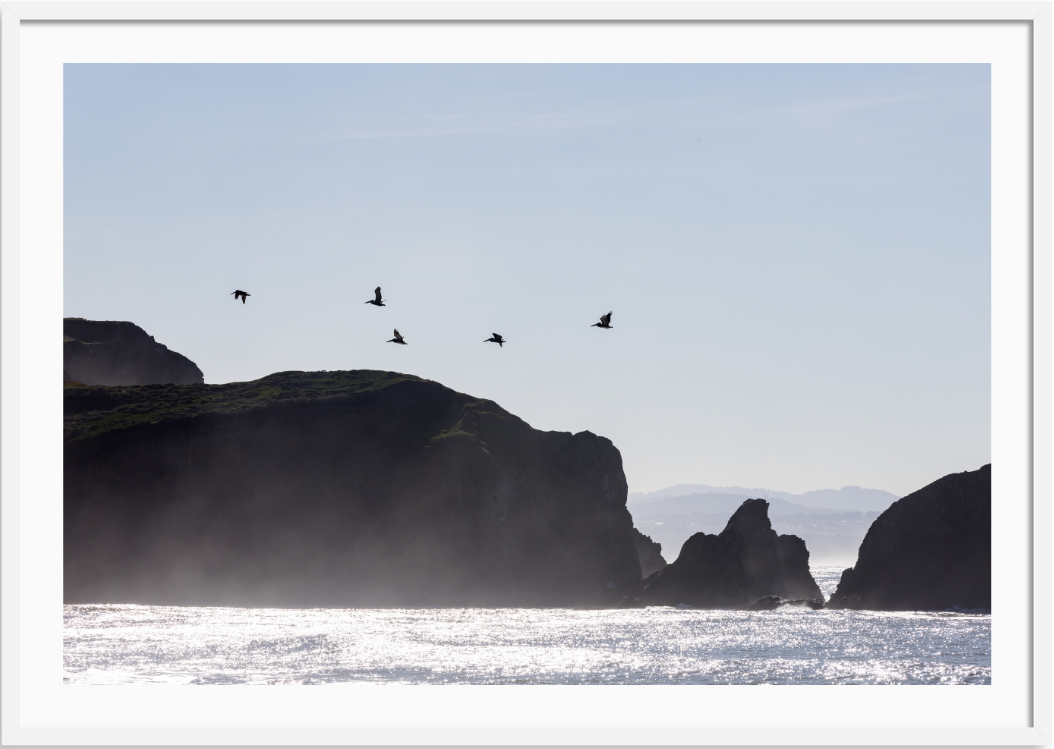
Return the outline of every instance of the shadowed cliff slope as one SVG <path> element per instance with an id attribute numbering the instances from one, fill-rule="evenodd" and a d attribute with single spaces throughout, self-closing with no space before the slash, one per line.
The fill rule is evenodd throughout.
<path id="1" fill-rule="evenodd" d="M 874 521 L 861 545 L 856 565 L 844 571 L 839 584 L 828 605 L 832 608 L 892 610 L 920 610 L 991 607 L 991 464 L 974 471 L 951 474 L 897 501 Z"/>
<path id="2" fill-rule="evenodd" d="M 64 380 L 71 380 L 90 385 L 140 385 L 160 383 L 193 384 L 204 382 L 202 371 L 189 359 L 157 342 L 141 328 L 131 322 L 93 321 L 67 317 L 63 322 L 64 332 Z"/>
<path id="3" fill-rule="evenodd" d="M 639 582 L 640 565 L 632 521 L 625 507 L 627 487 L 619 452 L 607 439 L 588 433 L 539 432 L 495 404 L 411 376 L 371 371 L 318 373 L 283 372 L 253 382 L 216 385 L 69 388 L 65 392 L 64 598 L 66 602 L 166 602 L 204 605 L 365 606 L 575 605 L 600 603 L 608 590 Z"/>
<path id="4" fill-rule="evenodd" d="M 635 536 L 641 571 L 641 577 L 645 578 L 666 567 L 667 563 L 661 554 L 661 545 L 636 529 Z"/>
<path id="5" fill-rule="evenodd" d="M 721 533 L 714 535 L 696 533 L 685 542 L 676 560 L 644 581 L 642 601 L 644 605 L 676 605 L 682 603 L 702 608 L 742 608 L 765 596 L 778 596 L 784 599 L 823 599 L 822 593 L 812 577 L 808 565 L 809 554 L 803 541 L 794 535 L 779 535 L 772 529 L 768 514 L 768 502 L 763 499 L 747 499 L 734 513 Z"/>

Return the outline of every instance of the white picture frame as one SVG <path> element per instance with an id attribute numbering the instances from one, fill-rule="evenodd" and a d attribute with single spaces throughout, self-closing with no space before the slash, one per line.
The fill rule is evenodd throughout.
<path id="1" fill-rule="evenodd" d="M 1052 3 L 1047 2 L 552 2 L 148 2 L 17 0 L 0 3 L 2 86 L 2 574 L 2 739 L 4 744 L 273 744 L 340 743 L 571 744 L 1050 745 L 1054 738 L 1052 650 L 1054 424 L 1054 264 L 1052 260 L 1052 73 Z M 95 45 L 92 59 L 157 59 L 151 30 L 161 26 L 201 30 L 209 36 L 199 49 L 170 48 L 178 61 L 251 59 L 262 50 L 333 22 L 420 31 L 430 24 L 545 25 L 565 33 L 563 53 L 570 60 L 592 60 L 600 48 L 586 33 L 591 24 L 616 25 L 631 40 L 636 26 L 683 28 L 688 24 L 750 28 L 771 38 L 811 25 L 895 25 L 919 36 L 919 51 L 941 25 L 1003 24 L 1024 30 L 1031 42 L 1027 80 L 1018 80 L 1032 111 L 1014 112 L 1031 127 L 1024 140 L 1032 156 L 1016 174 L 1027 201 L 1013 200 L 1005 229 L 1028 249 L 1023 263 L 992 274 L 994 284 L 1005 278 L 1010 299 L 1023 273 L 1031 277 L 1031 296 L 1007 316 L 1010 337 L 993 325 L 993 369 L 1012 359 L 1029 384 L 1014 387 L 1011 400 L 1032 402 L 1014 423 L 1014 447 L 993 451 L 993 464 L 1009 465 L 1004 478 L 1026 494 L 1032 534 L 1020 585 L 1032 602 L 1025 627 L 1031 659 L 1020 666 L 1022 702 L 1002 725 L 931 725 L 904 712 L 899 722 L 815 712 L 792 724 L 734 714 L 684 715 L 693 701 L 717 700 L 717 687 L 581 688 L 577 687 L 361 688 L 311 697 L 322 705 L 315 711 L 292 692 L 245 688 L 99 687 L 46 686 L 61 667 L 61 629 L 38 623 L 61 615 L 61 599 L 52 591 L 56 562 L 61 580 L 61 515 L 55 556 L 55 514 L 46 502 L 62 481 L 38 461 L 60 441 L 60 411 L 39 372 L 57 371 L 57 334 L 61 293 L 37 292 L 54 269 L 54 249 L 61 251 L 61 226 L 40 217 L 54 214 L 54 183 L 62 174 L 38 159 L 62 121 L 38 116 L 55 92 L 38 52 L 41 34 L 62 33 L 71 62 L 85 60 L 77 38 L 114 29 L 115 47 Z M 1005 685 L 994 667 L 992 687 L 904 687 L 913 702 L 968 715 Z M 682 710 L 668 725 L 627 725 L 619 721 L 644 705 L 671 702 Z M 889 687 L 835 687 L 878 705 L 888 698 Z M 806 687 L 781 687 L 780 700 L 809 706 L 818 696 Z M 803 58 L 856 54 L 828 34 L 830 49 L 802 50 Z M 293 702 L 304 714 L 299 726 L 275 718 Z M 405 50 L 379 48 L 371 53 L 389 62 L 407 58 Z M 349 700 L 361 706 L 357 716 L 341 715 L 333 706 Z M 255 43 L 231 42 L 245 27 L 261 33 Z M 770 696 L 754 693 L 735 698 L 745 703 L 769 704 Z M 993 100 L 993 120 L 1008 106 Z"/>

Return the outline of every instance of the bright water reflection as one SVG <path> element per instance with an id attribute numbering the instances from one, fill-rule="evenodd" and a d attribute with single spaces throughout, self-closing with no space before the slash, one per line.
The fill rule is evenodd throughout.
<path id="1" fill-rule="evenodd" d="M 770 612 L 706 611 L 657 607 L 640 610 L 501 609 L 255 609 L 98 605 L 64 607 L 64 670 L 67 683 L 339 683 L 364 681 L 410 683 L 652 684 L 807 683 L 864 684 L 986 684 L 991 682 L 990 614 L 817 611 L 792 607 Z M 840 570 L 817 568 L 814 574 L 828 596 Z"/>

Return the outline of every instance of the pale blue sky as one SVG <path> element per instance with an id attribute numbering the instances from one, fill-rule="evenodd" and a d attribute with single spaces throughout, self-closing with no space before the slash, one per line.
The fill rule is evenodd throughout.
<path id="1" fill-rule="evenodd" d="M 759 486 L 795 492 L 854 484 L 906 494 L 950 472 L 976 469 L 990 459 L 990 78 L 988 65 L 65 65 L 65 316 L 132 321 L 198 364 L 212 383 L 254 379 L 276 371 L 369 368 L 413 373 L 497 402 L 541 430 L 590 431 L 609 437 L 621 450 L 632 492 L 681 483 Z M 380 283 L 389 306 L 363 305 Z M 588 327 L 610 309 L 614 331 Z M 483 342 L 493 331 L 509 340 L 503 349 Z M 244 306 L 228 294 L 237 287 L 253 294 Z M 386 344 L 396 326 L 411 345 Z"/>

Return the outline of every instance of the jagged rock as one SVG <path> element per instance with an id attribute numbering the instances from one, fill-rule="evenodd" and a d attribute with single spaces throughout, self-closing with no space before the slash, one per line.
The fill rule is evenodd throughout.
<path id="1" fill-rule="evenodd" d="M 766 596 L 755 601 L 741 610 L 748 611 L 764 611 L 773 610 L 785 606 L 804 608 L 809 608 L 813 610 L 819 610 L 825 608 L 824 598 L 798 599 L 787 600 L 778 596 Z"/>
<path id="2" fill-rule="evenodd" d="M 769 595 L 758 599 L 742 609 L 746 611 L 766 611 L 773 610 L 787 603 L 787 601 L 778 595 Z"/>
<path id="3" fill-rule="evenodd" d="M 67 317 L 64 321 L 64 380 L 80 382 L 89 385 L 195 384 L 205 382 L 201 370 L 189 359 L 157 342 L 141 328 L 131 322 L 95 321 Z"/>
<path id="4" fill-rule="evenodd" d="M 734 513 L 723 531 L 717 535 L 697 533 L 685 542 L 677 559 L 664 569 L 644 580 L 642 599 L 646 605 L 674 605 L 683 603 L 700 608 L 741 608 L 765 596 L 777 596 L 790 599 L 822 598 L 822 594 L 812 577 L 808 565 L 808 552 L 801 538 L 787 535 L 780 536 L 772 529 L 768 514 L 768 502 L 763 499 L 747 499 Z"/>
<path id="5" fill-rule="evenodd" d="M 318 373 L 283 372 L 253 382 L 212 385 L 77 388 L 65 390 L 64 501 L 64 601 L 256 606 L 615 606 L 640 580 L 640 565 L 620 453 L 609 440 L 591 433 L 540 432 L 494 403 L 450 390 L 434 382 L 392 372 L 357 371 Z"/>
<path id="6" fill-rule="evenodd" d="M 897 501 L 874 521 L 861 544 L 856 565 L 844 571 L 838 587 L 826 607 L 831 608 L 886 610 L 986 609 L 991 607 L 991 464 L 974 471 L 951 474 Z"/>
<path id="7" fill-rule="evenodd" d="M 822 598 L 788 600 L 778 596 L 771 595 L 760 598 L 742 609 L 746 611 L 765 611 L 774 610 L 783 606 L 807 608 L 814 610 L 824 609 L 825 604 Z"/>
<path id="8" fill-rule="evenodd" d="M 841 609 L 860 610 L 867 608 L 863 605 L 863 601 L 858 595 L 847 595 L 837 596 L 837 589 L 834 595 L 833 593 L 831 599 L 827 604 L 827 608 L 837 610 Z M 846 573 L 851 573 L 853 568 L 849 568 L 843 571 L 842 580 L 846 580 Z"/>
<path id="9" fill-rule="evenodd" d="M 666 567 L 667 563 L 661 554 L 661 544 L 654 541 L 648 536 L 635 529 L 635 537 L 641 571 L 641 577 L 645 578 Z"/>

